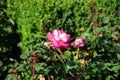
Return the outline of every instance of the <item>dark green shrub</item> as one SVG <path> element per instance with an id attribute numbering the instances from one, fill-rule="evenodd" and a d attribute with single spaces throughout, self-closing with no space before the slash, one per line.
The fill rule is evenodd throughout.
<path id="1" fill-rule="evenodd" d="M 18 60 L 18 62 L 20 58 L 19 57 L 20 53 L 19 55 L 20 51 L 19 53 L 20 50 L 17 45 L 17 44 L 20 40 L 19 36 L 18 35 L 16 32 L 16 25 L 15 25 L 13 20 L 12 22 L 12 19 L 7 16 L 6 11 L 7 6 L 6 1 L 7 0 L 1 0 L 0 3 L 0 79 L 3 80 L 4 80 L 5 76 L 6 77 L 8 70 L 10 66 L 13 62 L 12 62 L 14 58 L 14 60 Z"/>
<path id="2" fill-rule="evenodd" d="M 15 74 L 16 78 L 31 79 L 33 75 L 35 79 L 37 79 L 39 75 L 43 75 L 47 79 L 53 76 L 55 80 L 65 80 L 69 78 L 74 79 L 88 80 L 92 79 L 94 80 L 98 79 L 99 80 L 103 79 L 107 80 L 114 79 L 112 80 L 118 79 L 119 74 L 120 70 L 120 49 L 119 51 L 120 45 L 120 10 L 119 5 L 120 1 L 118 0 L 103 0 L 105 1 L 99 0 L 23 0 L 18 0 L 20 1 L 12 0 L 7 0 L 7 6 L 8 4 L 7 12 L 8 16 L 12 18 L 12 20 L 16 21 L 18 28 L 17 30 L 21 37 L 21 42 L 18 44 L 21 48 L 23 53 L 21 54 L 20 59 L 24 59 L 19 62 L 14 61 L 15 63 L 12 68 L 16 71 L 17 71 Z M 88 42 L 85 48 L 81 49 L 76 49 L 70 48 L 65 51 L 50 49 L 47 50 L 44 46 L 44 42 L 46 42 L 47 41 L 46 36 L 48 32 L 52 30 L 53 29 L 62 29 L 66 32 L 70 34 L 73 41 L 76 37 L 83 36 Z M 10 73 L 7 77 L 9 80 L 11 77 Z M 35 62 L 30 62 L 35 60 L 36 62 L 36 56 L 37 58 L 37 63 Z M 36 65 L 36 70 L 34 75 L 34 68 Z M 77 59 L 73 58 L 77 56 Z"/>

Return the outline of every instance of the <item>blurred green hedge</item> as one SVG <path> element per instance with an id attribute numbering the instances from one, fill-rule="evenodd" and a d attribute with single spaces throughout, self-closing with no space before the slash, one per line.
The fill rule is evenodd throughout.
<path id="1" fill-rule="evenodd" d="M 16 22 L 18 25 L 18 31 L 21 35 L 21 37 L 22 41 L 21 41 L 20 45 L 23 50 L 26 50 L 27 45 L 30 41 L 31 40 L 38 37 L 44 37 L 44 34 L 49 31 L 53 29 L 58 28 L 62 29 L 69 33 L 71 33 L 72 36 L 78 36 L 82 35 L 81 33 L 87 32 L 90 26 L 92 31 L 93 29 L 98 30 L 97 32 L 105 32 L 109 37 L 112 33 L 112 31 L 108 31 L 109 28 L 113 30 L 115 25 L 119 30 L 119 27 L 118 27 L 120 23 L 119 22 L 119 7 L 118 3 L 120 3 L 116 0 L 112 0 L 108 1 L 109 0 L 102 1 L 98 0 L 94 0 L 94 2 L 93 2 L 90 0 L 55 0 L 57 1 L 51 0 L 41 0 L 37 1 L 37 0 L 32 1 L 28 0 L 24 1 L 20 0 L 21 1 L 8 0 L 8 7 L 7 12 L 10 17 L 14 20 L 16 20 Z M 96 29 L 95 28 L 94 26 L 96 26 Z M 96 34 L 98 33 L 93 33 Z"/>
<path id="2" fill-rule="evenodd" d="M 56 80 L 66 80 L 69 76 L 69 74 L 73 78 L 75 78 L 75 74 L 80 71 L 80 75 L 78 79 L 84 80 L 97 79 L 99 80 L 104 79 L 109 80 L 114 79 L 112 80 L 118 79 L 120 71 L 120 6 L 120 1 L 118 0 L 7 0 L 7 8 L 6 12 L 12 22 L 13 20 L 13 25 L 17 24 L 18 28 L 17 27 L 17 31 L 20 35 L 21 42 L 17 45 L 22 49 L 22 53 L 20 57 L 23 60 L 19 63 L 15 61 L 15 64 L 12 66 L 19 72 L 16 74 L 19 78 L 21 77 L 25 79 L 30 79 L 32 74 L 30 72 L 31 64 L 29 62 L 30 55 L 39 54 L 40 54 L 41 57 L 37 64 L 36 71 L 35 75 L 36 79 L 39 74 L 45 75 L 45 76 L 49 75 L 53 75 L 55 79 Z M 52 60 L 50 58 L 56 61 L 57 57 L 53 55 L 51 51 L 46 51 L 46 48 L 42 45 L 47 41 L 46 37 L 47 33 L 53 29 L 63 29 L 63 30 L 71 35 L 73 41 L 76 37 L 83 36 L 88 42 L 88 43 L 85 50 L 89 53 L 93 55 L 85 58 L 89 62 L 86 65 L 85 69 L 86 75 L 83 74 L 85 74 L 83 69 L 79 68 L 79 64 L 80 60 L 78 60 L 74 61 L 72 55 L 78 50 L 71 49 L 71 48 L 64 52 L 61 52 L 68 58 L 65 58 L 65 63 L 66 65 L 59 64 L 61 63 L 56 64 L 53 62 L 48 62 Z M 7 77 L 8 80 L 10 80 L 10 73 Z M 29 63 L 28 67 L 24 67 Z M 84 58 L 82 57 L 80 56 L 80 58 Z"/>

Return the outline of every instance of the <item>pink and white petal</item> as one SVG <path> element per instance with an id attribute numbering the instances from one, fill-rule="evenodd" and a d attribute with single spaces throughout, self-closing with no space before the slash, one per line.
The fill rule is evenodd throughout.
<path id="1" fill-rule="evenodd" d="M 55 29 L 53 33 L 55 35 L 53 36 L 58 36 L 58 30 Z"/>
<path id="2" fill-rule="evenodd" d="M 54 39 L 58 41 L 59 40 L 61 39 L 57 36 L 54 36 Z"/>
<path id="3" fill-rule="evenodd" d="M 52 41 L 54 38 L 54 36 L 50 31 L 47 35 L 48 40 Z"/>
<path id="4" fill-rule="evenodd" d="M 59 35 L 60 39 L 64 41 L 65 42 L 67 42 L 67 35 L 64 33 L 63 33 Z"/>
<path id="5" fill-rule="evenodd" d="M 80 46 L 78 47 L 84 47 L 85 44 L 83 43 L 78 45 Z"/>
<path id="6" fill-rule="evenodd" d="M 63 33 L 63 31 L 62 30 L 58 30 L 58 33 L 59 35 Z"/>

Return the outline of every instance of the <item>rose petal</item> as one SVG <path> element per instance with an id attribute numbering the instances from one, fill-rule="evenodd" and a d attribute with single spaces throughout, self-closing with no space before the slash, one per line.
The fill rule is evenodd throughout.
<path id="1" fill-rule="evenodd" d="M 67 35 L 64 33 L 63 33 L 58 36 L 65 42 L 67 42 Z"/>
<path id="2" fill-rule="evenodd" d="M 53 36 L 58 36 L 58 30 L 55 29 L 53 34 L 55 35 Z"/>
<path id="3" fill-rule="evenodd" d="M 48 40 L 52 41 L 54 38 L 54 36 L 50 31 L 47 35 Z"/>
<path id="4" fill-rule="evenodd" d="M 53 40 L 52 45 L 54 48 L 59 48 L 60 45 L 59 44 L 56 40 Z"/>
<path id="5" fill-rule="evenodd" d="M 58 41 L 59 40 L 61 39 L 57 36 L 55 36 L 54 39 Z"/>
<path id="6" fill-rule="evenodd" d="M 71 45 L 68 43 L 66 43 L 62 41 L 59 41 L 59 44 L 61 49 L 65 49 L 69 47 Z"/>
<path id="7" fill-rule="evenodd" d="M 86 44 L 83 43 L 79 44 L 79 47 L 84 47 L 84 45 Z"/>

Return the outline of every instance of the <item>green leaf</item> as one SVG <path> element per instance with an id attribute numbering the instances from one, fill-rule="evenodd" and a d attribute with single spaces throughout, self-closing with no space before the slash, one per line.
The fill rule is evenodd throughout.
<path id="1" fill-rule="evenodd" d="M 71 56 L 71 52 L 69 51 L 65 51 L 64 54 L 64 56 L 69 57 Z"/>
<path id="2" fill-rule="evenodd" d="M 21 59 L 25 59 L 30 55 L 27 53 L 22 53 L 20 56 Z"/>
<path id="3" fill-rule="evenodd" d="M 120 70 L 120 65 L 118 65 L 111 68 L 111 70 L 115 72 L 119 72 L 117 71 Z"/>
<path id="4" fill-rule="evenodd" d="M 12 80 L 12 75 L 9 74 L 7 75 L 5 80 Z"/>
<path id="5" fill-rule="evenodd" d="M 93 53 L 93 54 L 94 59 L 97 55 L 97 52 L 95 50 Z"/>
<path id="6" fill-rule="evenodd" d="M 44 63 L 38 63 L 36 66 L 36 71 L 44 70 L 47 65 Z"/>
<path id="7" fill-rule="evenodd" d="M 111 76 L 107 76 L 106 79 L 106 80 L 110 80 Z"/>
<path id="8" fill-rule="evenodd" d="M 0 68 L 3 64 L 2 61 L 0 61 Z"/>
<path id="9" fill-rule="evenodd" d="M 25 71 L 24 65 L 22 64 L 20 64 L 17 68 L 18 71 Z"/>
<path id="10" fill-rule="evenodd" d="M 110 17 L 104 17 L 103 19 L 103 23 L 108 23 L 110 21 Z"/>
<path id="11" fill-rule="evenodd" d="M 9 21 L 10 22 L 11 22 L 13 26 L 15 24 L 13 20 L 10 18 Z"/>
<path id="12" fill-rule="evenodd" d="M 119 61 L 120 59 L 120 54 L 117 54 L 117 57 Z"/>

